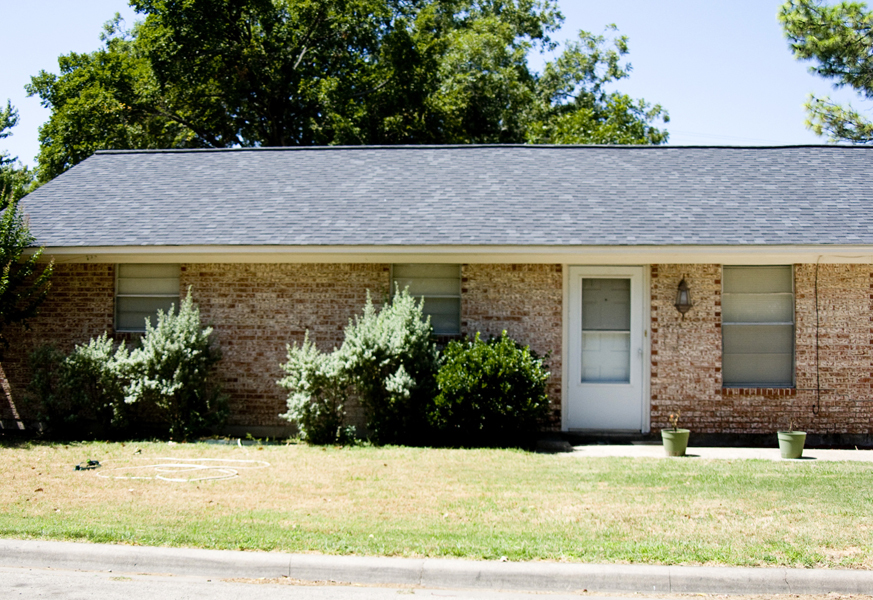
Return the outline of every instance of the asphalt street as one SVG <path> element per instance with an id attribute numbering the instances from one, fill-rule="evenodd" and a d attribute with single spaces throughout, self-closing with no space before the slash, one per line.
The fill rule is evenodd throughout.
<path id="1" fill-rule="evenodd" d="M 1 597 L 11 600 L 18 598 L 48 598 L 68 600 L 151 600 L 158 598 L 180 600 L 208 598 L 212 600 L 280 600 L 382 600 L 387 599 L 400 600 L 405 597 L 432 598 L 450 598 L 454 600 L 543 600 L 543 593 L 480 590 L 437 589 L 408 586 L 368 586 L 302 582 L 293 580 L 272 583 L 255 580 L 231 581 L 202 576 L 175 576 L 167 574 L 153 574 L 0 567 L 0 579 L 5 590 Z M 579 594 L 546 594 L 549 600 L 579 600 Z M 610 596 L 585 596 L 589 600 L 612 600 Z M 645 596 L 634 597 L 646 600 Z"/>

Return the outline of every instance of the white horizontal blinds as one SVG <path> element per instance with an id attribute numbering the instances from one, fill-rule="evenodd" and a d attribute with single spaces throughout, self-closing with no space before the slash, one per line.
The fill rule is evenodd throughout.
<path id="1" fill-rule="evenodd" d="M 172 305 L 179 307 L 179 286 L 180 268 L 178 264 L 120 264 L 117 271 L 116 300 L 116 331 L 145 331 L 145 319 L 151 319 L 153 324 L 158 310 L 168 311 Z"/>
<path id="2" fill-rule="evenodd" d="M 424 299 L 424 314 L 429 316 L 435 335 L 455 335 L 460 333 L 461 265 L 443 264 L 395 264 L 393 268 L 392 292 L 397 289 L 402 290 L 408 288 L 410 295 Z"/>
<path id="3" fill-rule="evenodd" d="M 582 278 L 582 382 L 625 383 L 630 382 L 630 328 L 631 288 L 629 279 L 612 279 L 608 278 L 596 279 Z"/>
<path id="4" fill-rule="evenodd" d="M 724 266 L 723 271 L 722 324 L 723 342 L 723 381 L 725 386 L 784 387 L 794 385 L 794 309 L 793 270 L 791 266 L 739 267 Z"/>

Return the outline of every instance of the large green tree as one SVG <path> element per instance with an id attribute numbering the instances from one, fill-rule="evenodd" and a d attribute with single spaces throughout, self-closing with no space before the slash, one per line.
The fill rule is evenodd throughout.
<path id="1" fill-rule="evenodd" d="M 117 18 L 106 25 L 102 48 L 90 54 L 70 54 L 59 57 L 60 75 L 40 71 L 28 87 L 53 113 L 40 132 L 39 178 L 47 181 L 101 148 L 279 146 L 325 144 L 497 143 L 663 143 L 668 135 L 655 125 L 669 118 L 663 109 L 612 91 L 611 84 L 629 75 L 626 38 L 582 33 L 538 74 L 529 65 L 530 54 L 558 49 L 550 37 L 563 22 L 554 0 L 130 0 L 143 19 L 128 31 Z"/>
<path id="2" fill-rule="evenodd" d="M 578 41 L 567 43 L 563 53 L 555 60 L 546 64 L 544 71 L 536 83 L 537 101 L 534 105 L 533 117 L 527 124 L 526 141 L 534 143 L 580 144 L 659 144 L 667 142 L 668 134 L 654 125 L 659 120 L 668 121 L 669 117 L 661 105 L 651 105 L 642 99 L 635 99 L 616 91 L 610 91 L 611 84 L 629 76 L 631 67 L 621 61 L 628 53 L 628 40 L 626 36 L 618 36 L 613 39 L 580 31 Z M 614 25 L 607 30 L 615 31 Z"/>
<path id="3" fill-rule="evenodd" d="M 873 15 L 864 3 L 844 2 L 828 5 L 819 0 L 790 0 L 781 7 L 778 16 L 795 57 L 800 60 L 815 61 L 809 71 L 832 81 L 836 88 L 849 87 L 854 90 L 865 100 L 873 99 Z M 849 141 L 857 143 L 873 143 L 873 123 L 864 115 L 850 105 L 841 105 L 828 98 L 811 95 L 806 105 L 808 113 L 808 125 L 817 135 L 827 135 L 831 141 Z"/>
<path id="4" fill-rule="evenodd" d="M 45 266 L 39 264 L 42 248 L 26 256 L 26 251 L 32 247 L 35 240 L 29 229 L 25 218 L 19 208 L 17 200 L 8 191 L 5 195 L 0 192 L 0 267 L 0 390 L 8 401 L 14 418 L 18 423 L 19 428 L 24 428 L 14 400 L 2 363 L 4 354 L 9 344 L 5 334 L 10 325 L 17 324 L 26 326 L 46 297 L 49 289 L 53 268 L 53 262 Z"/>
<path id="5" fill-rule="evenodd" d="M 107 24 L 101 37 L 105 43 L 103 48 L 88 54 L 72 53 L 58 57 L 60 76 L 42 70 L 26 87 L 29 95 L 39 95 L 42 105 L 52 110 L 51 118 L 39 129 L 40 148 L 37 171 L 39 182 L 48 181 L 89 156 L 97 149 L 135 149 L 209 147 L 206 142 L 199 139 L 191 128 L 180 122 L 184 115 L 173 118 L 168 114 L 169 108 L 156 83 L 148 60 L 141 55 L 132 32 L 123 29 L 121 20 L 118 16 Z"/>
<path id="6" fill-rule="evenodd" d="M 32 247 L 35 240 L 29 229 L 25 218 L 19 209 L 18 202 L 8 197 L 0 214 L 0 357 L 7 343 L 4 333 L 8 326 L 15 323 L 26 324 L 27 320 L 34 316 L 38 308 L 45 298 L 49 288 L 53 267 L 51 263 L 46 266 L 39 265 L 42 248 L 26 256 L 26 251 Z"/>
<path id="7" fill-rule="evenodd" d="M 4 207 L 9 197 L 16 201 L 28 192 L 33 180 L 33 171 L 20 164 L 17 157 L 10 156 L 6 151 L 0 150 L 0 208 Z M 0 141 L 11 135 L 11 130 L 18 122 L 18 112 L 8 99 L 6 107 L 0 110 Z"/>

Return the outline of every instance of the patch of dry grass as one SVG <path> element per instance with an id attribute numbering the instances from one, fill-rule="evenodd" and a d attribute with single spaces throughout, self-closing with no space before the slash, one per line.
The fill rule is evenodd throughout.
<path id="1" fill-rule="evenodd" d="M 873 465 L 853 463 L 628 459 L 624 458 L 582 459 L 568 455 L 543 455 L 507 450 L 458 450 L 407 448 L 314 448 L 301 445 L 244 447 L 197 444 L 93 444 L 0 447 L 0 535 L 154 545 L 410 556 L 435 556 L 642 563 L 873 568 L 871 547 L 873 518 Z M 150 479 L 111 479 L 111 475 L 144 475 L 141 466 L 161 459 L 209 459 L 266 461 L 269 467 L 240 469 L 237 478 L 183 483 Z M 73 466 L 87 459 L 99 460 L 103 466 L 95 471 L 74 471 Z"/>

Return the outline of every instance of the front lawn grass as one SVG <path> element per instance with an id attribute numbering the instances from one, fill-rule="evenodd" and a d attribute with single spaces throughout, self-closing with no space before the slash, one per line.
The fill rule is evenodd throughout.
<path id="1" fill-rule="evenodd" d="M 399 556 L 456 557 L 475 559 L 546 560 L 627 563 L 852 568 L 873 569 L 873 465 L 867 463 L 736 461 L 677 459 L 580 458 L 572 455 L 544 455 L 512 450 L 459 450 L 383 447 L 232 446 L 153 443 L 0 445 L 0 536 L 164 546 Z M 266 461 L 270 465 L 260 469 L 242 468 L 234 479 L 179 483 L 152 479 L 108 479 L 97 475 L 152 475 L 137 468 L 162 459 L 204 458 Z M 96 471 L 75 471 L 73 466 L 87 459 L 99 460 L 103 466 Z"/>

